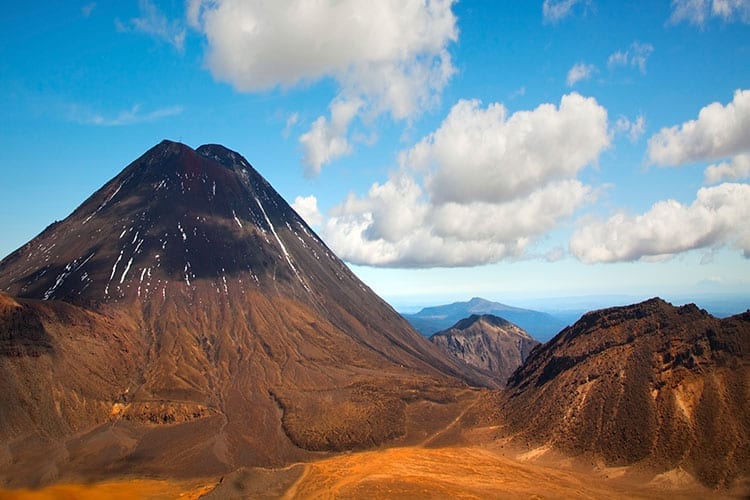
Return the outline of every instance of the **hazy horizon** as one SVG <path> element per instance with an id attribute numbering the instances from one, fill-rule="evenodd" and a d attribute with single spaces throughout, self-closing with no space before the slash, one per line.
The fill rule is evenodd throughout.
<path id="1" fill-rule="evenodd" d="M 424 295 L 407 299 L 382 296 L 394 309 L 403 314 L 415 313 L 424 308 L 466 302 L 476 297 L 518 308 L 535 310 L 552 314 L 585 311 L 634 304 L 656 297 L 661 298 L 677 306 L 693 303 L 715 316 L 722 317 L 742 313 L 750 308 L 750 293 L 711 293 L 699 295 L 681 295 L 617 294 L 529 297 L 462 295 Z"/>

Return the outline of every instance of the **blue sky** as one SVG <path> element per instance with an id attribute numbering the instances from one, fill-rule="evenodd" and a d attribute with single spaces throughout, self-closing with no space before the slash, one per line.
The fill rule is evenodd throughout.
<path id="1" fill-rule="evenodd" d="M 608 294 L 687 296 L 711 293 L 747 293 L 750 281 L 750 2 L 745 0 L 606 1 L 602 0 L 476 1 L 337 1 L 144 0 L 16 3 L 7 5 L 0 22 L 0 256 L 9 254 L 54 221 L 66 217 L 79 203 L 163 137 L 195 146 L 216 141 L 243 154 L 370 286 L 397 306 L 465 299 L 476 294 L 512 303 L 542 297 Z"/>

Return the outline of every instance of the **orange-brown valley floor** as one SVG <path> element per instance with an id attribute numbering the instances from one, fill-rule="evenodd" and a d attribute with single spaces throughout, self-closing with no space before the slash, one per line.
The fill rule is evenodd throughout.
<path id="1" fill-rule="evenodd" d="M 287 492 L 288 498 L 569 498 L 607 498 L 618 497 L 641 498 L 661 498 L 690 497 L 701 493 L 701 489 L 688 484 L 687 489 L 663 490 L 657 485 L 632 486 L 595 477 L 568 469 L 555 468 L 516 460 L 482 447 L 457 447 L 433 449 L 410 447 L 353 454 L 320 461 L 308 465 L 301 478 Z"/>
<path id="2" fill-rule="evenodd" d="M 110 500 L 155 499 L 164 500 L 176 498 L 191 500 L 197 499 L 214 489 L 215 485 L 213 481 L 178 481 L 137 479 L 101 482 L 92 484 L 59 484 L 36 490 L 0 490 L 0 500 L 91 500 L 106 499 Z"/>
<path id="3" fill-rule="evenodd" d="M 559 467 L 537 461 L 526 461 L 523 456 L 508 456 L 490 448 L 479 446 L 462 446 L 442 448 L 405 447 L 346 454 L 280 469 L 248 469 L 214 480 L 183 482 L 148 480 L 114 481 L 85 485 L 56 485 L 40 490 L 21 490 L 0 492 L 0 499 L 185 498 L 312 498 L 613 498 L 741 498 L 740 492 L 712 492 L 694 483 L 689 477 L 675 473 L 661 476 L 642 483 L 605 478 L 603 470 L 593 473 L 565 466 Z M 617 476 L 617 471 L 608 471 L 610 478 Z"/>

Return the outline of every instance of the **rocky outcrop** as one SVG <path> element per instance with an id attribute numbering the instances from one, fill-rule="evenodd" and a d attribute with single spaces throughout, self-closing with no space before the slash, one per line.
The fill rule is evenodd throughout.
<path id="1" fill-rule="evenodd" d="M 432 335 L 429 339 L 446 353 L 461 362 L 480 370 L 495 381 L 499 387 L 504 386 L 508 378 L 524 361 L 533 348 L 540 344 L 520 327 L 502 318 L 492 315 L 473 315 L 458 322 L 451 328 Z"/>
<path id="2" fill-rule="evenodd" d="M 601 457 L 608 466 L 641 464 L 663 471 L 681 467 L 710 487 L 726 486 L 737 477 L 750 473 L 750 312 L 720 320 L 693 305 L 675 307 L 660 299 L 652 299 L 642 303 L 592 312 L 531 353 L 525 364 L 510 378 L 502 406 L 502 412 L 509 430 L 519 441 L 539 445 L 549 444 L 572 454 L 588 453 Z"/>

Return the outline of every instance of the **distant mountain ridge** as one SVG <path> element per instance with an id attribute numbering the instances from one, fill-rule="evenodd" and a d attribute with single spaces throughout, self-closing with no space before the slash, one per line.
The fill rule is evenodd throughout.
<path id="1" fill-rule="evenodd" d="M 477 297 L 465 302 L 455 302 L 450 304 L 427 307 L 416 313 L 402 315 L 414 328 L 425 336 L 429 336 L 435 333 L 449 328 L 459 321 L 472 315 L 488 314 L 500 317 L 517 325 L 527 332 L 533 337 L 541 341 L 546 341 L 568 325 L 564 322 L 549 314 L 543 312 L 515 307 Z"/>
<path id="2" fill-rule="evenodd" d="M 502 318 L 492 315 L 479 315 L 475 314 L 458 322 L 449 329 L 434 334 L 429 339 L 447 354 L 461 362 L 478 369 L 497 382 L 500 387 L 504 387 L 509 377 L 524 361 L 532 350 L 540 343 L 518 326 Z"/>

